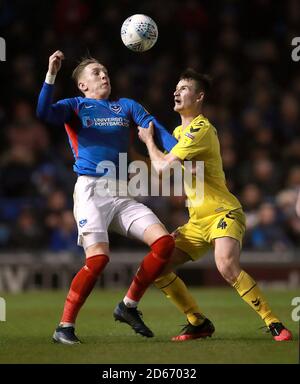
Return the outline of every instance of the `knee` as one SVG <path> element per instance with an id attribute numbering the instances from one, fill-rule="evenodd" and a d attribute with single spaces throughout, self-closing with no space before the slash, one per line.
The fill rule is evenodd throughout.
<path id="1" fill-rule="evenodd" d="M 86 259 L 86 263 L 84 268 L 88 270 L 90 273 L 96 277 L 98 277 L 101 272 L 109 261 L 109 257 L 107 255 L 103 254 L 99 255 L 98 255 L 90 257 Z"/>
<path id="2" fill-rule="evenodd" d="M 173 237 L 170 235 L 166 235 L 161 237 L 152 244 L 151 247 L 152 251 L 160 258 L 162 259 L 169 260 L 171 256 L 175 246 L 175 242 Z"/>
<path id="3" fill-rule="evenodd" d="M 225 280 L 230 284 L 232 285 L 236 281 L 240 271 L 240 267 L 236 265 L 228 258 L 224 258 L 216 262 L 217 268 L 220 273 Z"/>

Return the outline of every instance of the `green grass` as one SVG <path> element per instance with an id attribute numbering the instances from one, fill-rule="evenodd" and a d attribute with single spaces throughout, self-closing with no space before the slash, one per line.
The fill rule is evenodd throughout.
<path id="1" fill-rule="evenodd" d="M 0 363 L 96 363 L 100 364 L 121 363 L 166 363 L 185 364 L 220 363 L 299 363 L 298 348 L 299 339 L 297 323 L 291 320 L 291 298 L 300 295 L 297 291 L 265 291 L 274 311 L 294 333 L 294 341 L 279 343 L 272 340 L 271 336 L 258 328 L 264 324 L 257 316 L 238 296 L 232 289 L 221 289 L 192 289 L 193 293 L 207 315 L 215 324 L 217 333 L 211 338 L 179 343 L 170 342 L 170 338 L 178 333 L 185 319 L 160 292 L 152 289 L 147 292 L 140 306 L 143 311 L 145 321 L 155 333 L 155 338 L 147 339 L 135 334 L 128 325 L 114 322 L 112 316 L 113 309 L 123 296 L 125 291 L 98 290 L 93 292 L 80 314 L 77 325 L 77 334 L 85 344 L 70 347 L 51 343 L 51 336 L 60 316 L 66 292 L 33 292 L 15 295 L 9 294 L 1 294 L 6 299 L 7 311 L 7 322 L 0 322 Z"/>

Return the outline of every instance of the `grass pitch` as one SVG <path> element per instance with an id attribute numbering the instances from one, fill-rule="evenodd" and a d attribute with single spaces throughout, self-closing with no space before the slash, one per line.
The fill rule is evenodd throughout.
<path id="1" fill-rule="evenodd" d="M 112 317 L 113 309 L 124 295 L 125 290 L 95 290 L 88 299 L 79 316 L 77 324 L 77 334 L 84 344 L 72 346 L 57 345 L 51 342 L 52 334 L 61 314 L 66 292 L 33 292 L 15 295 L 9 294 L 2 294 L 6 301 L 7 322 L 0 322 L 0 363 L 48 363 L 147 364 L 257 363 L 288 363 L 295 364 L 299 362 L 299 346 L 298 323 L 291 321 L 291 299 L 300 293 L 295 291 L 266 291 L 265 293 L 274 311 L 294 334 L 294 341 L 280 343 L 273 341 L 271 336 L 259 327 L 264 325 L 251 308 L 246 305 L 231 288 L 220 289 L 192 289 L 193 294 L 206 314 L 215 323 L 216 331 L 212 338 L 183 342 L 171 342 L 170 338 L 178 333 L 186 320 L 176 309 L 158 290 L 150 289 L 143 298 L 140 308 L 143 312 L 145 323 L 155 332 L 155 338 L 147 339 L 135 334 L 128 325 L 115 322 Z"/>

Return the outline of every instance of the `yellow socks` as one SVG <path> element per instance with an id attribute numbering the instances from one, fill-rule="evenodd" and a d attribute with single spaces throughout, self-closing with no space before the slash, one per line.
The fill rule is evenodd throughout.
<path id="1" fill-rule="evenodd" d="M 195 300 L 190 293 L 184 283 L 176 274 L 172 272 L 155 280 L 155 286 L 165 293 L 165 294 L 176 306 L 180 311 L 186 315 L 189 322 L 194 325 L 199 325 L 203 323 L 205 316 L 201 311 Z M 233 286 L 245 302 L 249 304 L 265 322 L 267 326 L 274 322 L 281 322 L 272 312 L 270 307 L 257 284 L 245 271 L 242 270 Z"/>
<path id="2" fill-rule="evenodd" d="M 245 302 L 250 305 L 265 322 L 267 326 L 273 322 L 281 322 L 274 315 L 271 310 L 259 287 L 258 287 L 256 283 L 245 271 L 242 270 L 233 286 Z"/>
<path id="3" fill-rule="evenodd" d="M 196 302 L 188 290 L 184 282 L 173 272 L 158 278 L 155 281 L 155 286 L 165 293 L 166 296 L 176 305 L 178 309 L 186 315 L 188 320 L 191 324 L 196 326 L 202 324 L 205 318 L 203 314 L 200 310 Z"/>

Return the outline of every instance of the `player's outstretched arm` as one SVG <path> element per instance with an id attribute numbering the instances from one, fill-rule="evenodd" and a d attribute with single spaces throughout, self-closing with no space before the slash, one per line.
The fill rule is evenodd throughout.
<path id="1" fill-rule="evenodd" d="M 64 56 L 63 52 L 56 50 L 49 58 L 48 70 L 46 76 L 46 78 L 40 93 L 39 96 L 37 108 L 37 117 L 47 122 L 58 125 L 63 124 L 68 118 L 72 112 L 72 108 L 70 108 L 70 103 L 62 101 L 54 104 L 52 104 L 53 99 L 54 85 L 57 74 L 61 67 Z"/>

